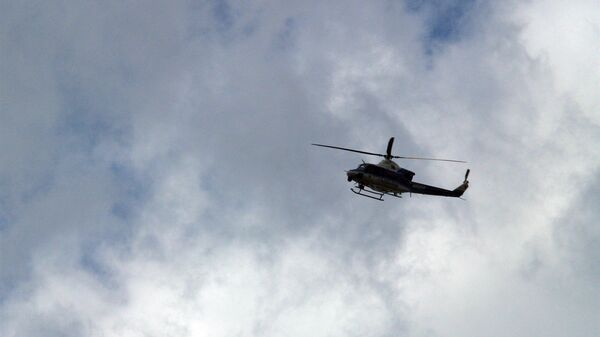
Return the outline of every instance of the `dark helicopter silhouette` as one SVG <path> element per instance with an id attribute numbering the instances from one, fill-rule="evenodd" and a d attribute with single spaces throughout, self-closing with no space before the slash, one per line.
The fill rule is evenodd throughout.
<path id="1" fill-rule="evenodd" d="M 346 171 L 348 181 L 354 181 L 356 185 L 350 189 L 353 192 L 360 195 L 382 201 L 384 195 L 389 195 L 397 197 L 401 197 L 401 193 L 419 194 L 450 197 L 461 197 L 468 187 L 469 183 L 467 179 L 470 171 L 471 170 L 467 169 L 463 183 L 453 190 L 449 190 L 412 181 L 412 179 L 415 173 L 406 169 L 402 168 L 391 159 L 397 158 L 402 159 L 428 160 L 443 161 L 465 163 L 464 161 L 444 159 L 413 157 L 396 156 L 391 154 L 394 138 L 393 136 L 389 141 L 387 147 L 386 154 L 375 153 L 334 146 L 319 144 L 312 144 L 312 145 L 383 157 L 384 159 L 377 164 L 372 164 L 363 162 L 355 169 Z"/>

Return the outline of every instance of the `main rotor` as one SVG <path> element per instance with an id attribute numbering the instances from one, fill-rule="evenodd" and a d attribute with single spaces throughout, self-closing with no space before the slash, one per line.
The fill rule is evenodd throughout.
<path id="1" fill-rule="evenodd" d="M 392 155 L 391 153 L 394 141 L 394 137 L 391 137 L 387 144 L 386 154 L 369 152 L 358 150 L 340 147 L 320 144 L 311 144 L 317 146 L 336 149 L 353 152 L 370 155 L 382 157 L 387 160 L 396 159 L 426 160 L 435 161 L 444 161 L 451 162 L 466 163 L 465 161 L 446 159 L 431 158 L 417 157 L 412 157 Z"/>

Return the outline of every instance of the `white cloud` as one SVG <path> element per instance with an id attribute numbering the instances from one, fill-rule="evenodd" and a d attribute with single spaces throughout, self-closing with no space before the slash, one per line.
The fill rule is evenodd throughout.
<path id="1" fill-rule="evenodd" d="M 63 335 L 136 336 L 324 335 L 491 336 L 592 336 L 599 328 L 598 259 L 595 202 L 599 162 L 598 77 L 598 21 L 593 0 L 564 3 L 537 1 L 526 3 L 471 3 L 460 35 L 428 47 L 427 34 L 435 5 L 425 11 L 407 9 L 401 4 L 350 2 L 342 3 L 246 4 L 230 2 L 153 4 L 69 4 L 10 8 L 2 14 L 0 98 L 4 101 L 0 177 L 0 285 L 0 334 L 8 336 Z M 357 164 L 361 157 L 309 148 L 311 141 L 382 151 L 388 136 L 395 136 L 398 153 L 467 159 L 472 170 L 468 201 L 419 197 L 375 203 L 347 193 L 343 170 Z M 465 168 L 431 163 L 402 162 L 417 173 L 416 180 L 452 187 L 460 182 Z"/>

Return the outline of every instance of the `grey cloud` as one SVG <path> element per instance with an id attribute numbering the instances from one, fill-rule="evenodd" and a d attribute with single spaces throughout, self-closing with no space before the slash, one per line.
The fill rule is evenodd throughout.
<path id="1" fill-rule="evenodd" d="M 12 336 L 48 333 L 79 335 L 321 335 L 592 335 L 598 308 L 590 286 L 596 281 L 593 249 L 586 249 L 593 243 L 596 214 L 577 200 L 586 191 L 570 180 L 589 182 L 599 163 L 594 159 L 597 127 L 584 96 L 561 91 L 554 85 L 556 64 L 533 57 L 523 36 L 543 41 L 514 21 L 537 18 L 520 14 L 528 9 L 514 4 L 469 8 L 468 33 L 429 55 L 423 50 L 432 12 L 407 11 L 405 4 L 373 3 L 295 3 L 263 5 L 221 2 L 142 4 L 69 4 L 3 10 L 2 93 L 8 123 L 3 123 L 0 183 L 1 306 L 2 334 Z M 396 136 L 396 150 L 406 154 L 469 159 L 473 174 L 466 201 L 417 197 L 378 203 L 358 198 L 348 192 L 343 171 L 360 163 L 360 156 L 309 147 L 312 141 L 380 151 L 390 136 Z M 461 181 L 465 167 L 405 162 L 401 163 L 417 172 L 416 180 L 452 187 Z M 580 236 L 561 227 L 577 212 Z M 572 297 L 554 285 L 573 288 Z M 563 66 L 559 61 L 561 73 L 578 70 Z M 545 240 L 555 234 L 566 241 Z"/>
<path id="2" fill-rule="evenodd" d="M 598 242 L 600 239 L 600 233 L 597 226 L 598 214 L 598 210 L 595 199 L 598 194 L 599 182 L 598 173 L 596 172 L 594 180 L 584 183 L 586 186 L 576 200 L 572 205 L 570 210 L 566 212 L 567 216 L 556 220 L 556 226 L 553 235 L 553 239 L 556 240 L 566 262 L 570 266 L 572 274 L 581 276 L 581 281 L 591 285 L 598 282 L 600 278 L 600 269 L 597 263 L 599 257 Z M 600 296 L 597 290 L 593 287 L 588 289 L 594 293 L 596 297 Z"/>

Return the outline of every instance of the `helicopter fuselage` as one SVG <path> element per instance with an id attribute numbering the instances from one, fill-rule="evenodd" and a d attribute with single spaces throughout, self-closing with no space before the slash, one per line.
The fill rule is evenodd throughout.
<path id="1" fill-rule="evenodd" d="M 449 190 L 416 182 L 411 181 L 415 173 L 400 167 L 391 160 L 386 159 L 376 165 L 372 164 L 364 163 L 360 165 L 355 169 L 347 171 L 347 177 L 348 181 L 354 181 L 357 185 L 359 192 L 353 191 L 358 194 L 367 187 L 372 190 L 381 193 L 395 196 L 399 196 L 403 193 L 410 193 L 432 195 L 451 197 L 460 197 L 468 187 L 468 182 L 465 175 L 465 180 L 462 185 L 453 190 Z"/>

